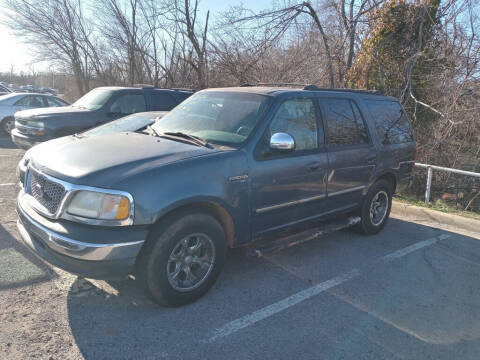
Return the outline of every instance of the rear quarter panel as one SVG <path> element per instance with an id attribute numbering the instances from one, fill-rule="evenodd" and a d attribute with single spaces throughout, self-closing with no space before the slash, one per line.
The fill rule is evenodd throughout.
<path id="1" fill-rule="evenodd" d="M 390 173 L 395 176 L 397 184 L 402 181 L 409 179 L 412 175 L 415 153 L 415 142 L 411 142 L 399 144 L 386 145 L 382 144 L 379 138 L 376 127 L 374 115 L 364 101 L 372 100 L 372 96 L 359 96 L 356 100 L 367 122 L 368 127 L 377 151 L 377 161 L 375 170 L 371 180 L 373 182 L 379 177 L 386 173 Z M 399 102 L 396 98 L 386 96 L 373 99 L 380 101 L 392 101 Z"/>

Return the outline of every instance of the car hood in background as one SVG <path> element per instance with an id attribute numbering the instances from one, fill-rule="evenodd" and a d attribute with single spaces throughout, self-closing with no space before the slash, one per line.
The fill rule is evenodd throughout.
<path id="1" fill-rule="evenodd" d="M 39 108 L 19 111 L 14 115 L 19 118 L 30 118 L 38 116 L 62 115 L 69 114 L 91 112 L 91 110 L 69 106 L 65 106 L 63 107 L 59 107 Z"/>
<path id="2" fill-rule="evenodd" d="M 92 186 L 109 187 L 119 182 L 123 179 L 145 170 L 190 158 L 214 153 L 221 150 L 212 149 L 138 133 L 116 133 L 78 139 L 72 136 L 60 138 L 37 145 L 30 153 L 30 163 L 37 169 L 47 174 L 72 183 Z"/>

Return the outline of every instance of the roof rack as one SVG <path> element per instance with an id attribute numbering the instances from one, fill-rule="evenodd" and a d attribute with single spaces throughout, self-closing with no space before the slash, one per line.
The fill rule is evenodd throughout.
<path id="1" fill-rule="evenodd" d="M 172 88 L 160 87 L 156 87 L 152 85 L 148 84 L 134 84 L 133 87 L 144 89 L 158 89 L 167 90 L 186 91 L 190 91 L 194 92 L 195 91 L 194 89 L 186 88 Z"/>
<path id="2" fill-rule="evenodd" d="M 383 95 L 382 91 L 376 90 L 355 89 L 347 88 L 327 88 L 319 87 L 315 85 L 306 85 L 303 90 L 316 91 L 327 91 L 348 92 L 361 93 L 379 95 Z"/>
<path id="3" fill-rule="evenodd" d="M 279 86 L 296 87 L 303 87 L 308 86 L 308 84 L 298 83 L 259 83 L 254 86 Z"/>
<path id="4" fill-rule="evenodd" d="M 384 95 L 378 90 L 366 90 L 362 89 L 340 88 L 329 88 L 319 87 L 313 84 L 291 83 L 262 83 L 252 84 L 246 83 L 239 86 L 243 87 L 264 86 L 281 86 L 296 87 L 300 87 L 304 90 L 313 91 L 329 91 L 346 92 L 363 93 L 367 94 Z"/>

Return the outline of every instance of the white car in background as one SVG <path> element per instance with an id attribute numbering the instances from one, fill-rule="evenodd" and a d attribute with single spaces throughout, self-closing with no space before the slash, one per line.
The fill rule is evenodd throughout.
<path id="1" fill-rule="evenodd" d="M 10 134 L 14 127 L 14 114 L 18 111 L 37 108 L 58 107 L 69 106 L 70 104 L 64 100 L 58 97 L 46 94 L 26 93 L 11 93 L 6 95 L 0 96 L 0 133 Z"/>

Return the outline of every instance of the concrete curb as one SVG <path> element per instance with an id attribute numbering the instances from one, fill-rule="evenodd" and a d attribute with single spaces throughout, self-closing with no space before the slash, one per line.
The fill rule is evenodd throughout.
<path id="1" fill-rule="evenodd" d="M 457 215 L 445 213 L 438 211 L 424 208 L 400 202 L 394 201 L 393 200 L 391 214 L 401 216 L 399 217 L 415 218 L 415 220 L 422 220 L 455 227 L 476 233 L 480 233 L 480 220 L 468 218 Z"/>

